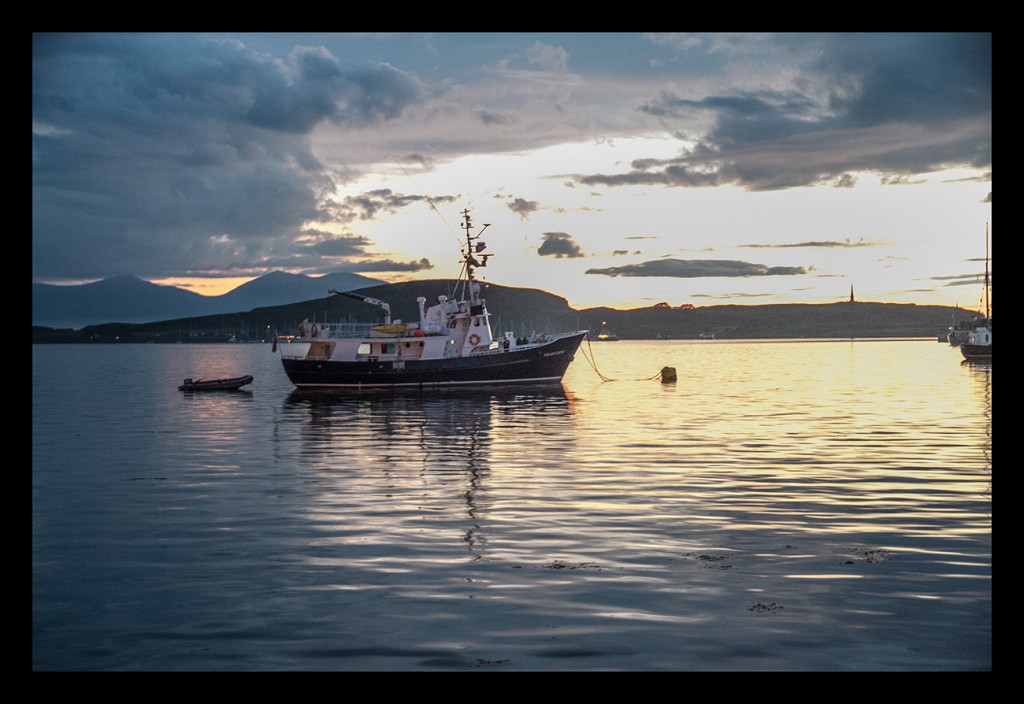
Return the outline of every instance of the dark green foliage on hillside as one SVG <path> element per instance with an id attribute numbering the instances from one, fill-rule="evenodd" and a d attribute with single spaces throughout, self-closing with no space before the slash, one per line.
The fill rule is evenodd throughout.
<path id="1" fill-rule="evenodd" d="M 604 308 L 573 310 L 564 298 L 535 289 L 513 288 L 490 284 L 482 289 L 491 313 L 491 325 L 496 334 L 512 330 L 518 337 L 532 333 L 588 329 L 594 337 L 604 322 L 621 339 L 690 339 L 714 335 L 716 339 L 933 337 L 942 336 L 953 321 L 975 317 L 973 312 L 946 306 L 858 302 L 842 302 L 829 304 L 729 305 L 704 307 L 659 305 L 631 310 Z M 137 324 L 111 323 L 70 330 L 33 327 L 33 343 L 86 342 L 223 342 L 233 337 L 239 340 L 270 340 L 274 334 L 296 334 L 301 321 L 383 323 L 382 308 L 341 295 L 326 295 L 322 299 L 243 312 Z M 453 281 L 431 280 L 376 286 L 359 290 L 359 294 L 389 302 L 393 320 L 418 321 L 417 296 L 425 296 L 429 307 L 441 295 L 456 297 Z"/>

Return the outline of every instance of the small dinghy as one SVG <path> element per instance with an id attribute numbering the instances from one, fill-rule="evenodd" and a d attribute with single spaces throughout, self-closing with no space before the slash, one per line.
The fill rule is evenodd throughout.
<path id="1" fill-rule="evenodd" d="M 179 390 L 190 391 L 237 390 L 246 385 L 252 382 L 254 377 L 250 375 L 237 377 L 218 379 L 200 379 L 186 378 L 181 386 L 178 386 Z"/>

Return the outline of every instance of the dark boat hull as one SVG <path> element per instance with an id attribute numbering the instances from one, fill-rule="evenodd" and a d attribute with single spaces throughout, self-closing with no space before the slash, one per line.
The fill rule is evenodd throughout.
<path id="1" fill-rule="evenodd" d="M 466 357 L 431 360 L 379 361 L 373 362 L 355 361 L 351 362 L 281 357 L 285 372 L 295 386 L 302 389 L 400 387 L 480 385 L 542 384 L 560 382 L 586 334 L 581 332 L 566 336 L 541 346 L 520 350 L 511 350 Z"/>
<path id="2" fill-rule="evenodd" d="M 950 345 L 954 347 L 959 347 L 965 342 L 969 335 L 969 331 L 963 330 L 953 330 L 947 334 L 946 338 Z"/>
<path id="3" fill-rule="evenodd" d="M 960 345 L 960 349 L 964 357 L 968 362 L 981 363 L 991 363 L 992 345 L 972 345 L 965 343 Z"/>

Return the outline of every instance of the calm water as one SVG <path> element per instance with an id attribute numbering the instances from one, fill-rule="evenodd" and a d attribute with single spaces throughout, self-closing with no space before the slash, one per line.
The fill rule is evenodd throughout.
<path id="1" fill-rule="evenodd" d="M 32 662 L 35 670 L 991 670 L 992 368 L 965 366 L 957 350 L 931 340 L 763 342 L 681 341 L 586 343 L 557 391 L 308 394 L 294 391 L 267 345 L 33 346 L 32 501 Z M 184 376 L 233 376 L 254 374 L 249 392 L 189 394 L 176 390 Z M 656 378 L 663 365 L 677 368 L 678 383 L 668 386 Z"/>

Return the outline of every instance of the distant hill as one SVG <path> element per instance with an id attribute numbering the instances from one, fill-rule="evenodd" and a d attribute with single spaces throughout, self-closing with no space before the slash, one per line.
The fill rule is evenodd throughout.
<path id="1" fill-rule="evenodd" d="M 207 314 L 229 312 L 246 311 L 261 307 L 276 306 L 304 301 L 327 296 L 329 290 L 347 291 L 382 284 L 380 280 L 353 273 L 341 272 L 316 277 L 280 272 L 273 272 L 248 282 L 214 299 L 218 305 L 216 310 L 207 311 Z"/>
<path id="2" fill-rule="evenodd" d="M 326 296 L 329 289 L 348 290 L 379 284 L 379 280 L 352 273 L 337 273 L 316 277 L 274 271 L 218 296 L 204 296 L 177 287 L 154 284 L 133 276 L 118 276 L 83 285 L 62 286 L 32 283 L 32 325 L 37 326 L 78 329 L 85 326 L 106 323 L 141 323 L 244 311 L 256 308 L 298 302 Z"/>
<path id="3" fill-rule="evenodd" d="M 860 302 L 842 302 L 827 304 L 727 305 L 703 307 L 658 305 L 630 310 L 603 308 L 576 310 L 570 307 L 565 298 L 542 291 L 489 284 L 483 290 L 490 311 L 492 328 L 497 335 L 508 330 L 522 337 L 533 333 L 588 329 L 594 340 L 603 323 L 621 339 L 694 339 L 713 336 L 717 339 L 872 338 L 926 337 L 938 339 L 953 321 L 973 317 L 973 312 L 946 306 Z M 268 340 L 274 333 L 295 334 L 301 321 L 380 323 L 384 317 L 380 307 L 347 297 L 318 294 L 316 298 L 296 303 L 255 308 L 248 311 L 186 317 L 146 323 L 93 325 L 72 331 L 33 326 L 33 342 L 223 342 L 231 338 L 243 340 Z M 371 286 L 358 289 L 358 294 L 389 302 L 393 319 L 419 320 L 416 297 L 425 296 L 429 306 L 440 295 L 454 296 L 454 281 L 430 280 Z"/>

